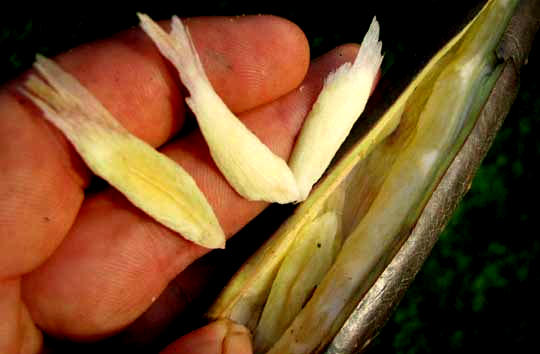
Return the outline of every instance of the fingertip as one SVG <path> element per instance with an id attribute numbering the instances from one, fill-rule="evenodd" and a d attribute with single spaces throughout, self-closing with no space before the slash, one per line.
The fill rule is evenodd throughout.
<path id="1" fill-rule="evenodd" d="M 189 28 L 209 79 L 216 90 L 233 112 L 239 113 L 272 101 L 296 88 L 303 81 L 309 66 L 310 56 L 308 40 L 302 30 L 295 24 L 287 19 L 270 15 L 253 15 L 249 16 L 225 17 L 201 17 L 185 19 Z M 247 89 L 239 91 L 239 87 Z"/>
<path id="2" fill-rule="evenodd" d="M 182 337 L 164 349 L 161 353 L 164 354 L 252 354 L 251 336 L 248 329 L 243 326 L 228 320 L 223 319 L 214 322 L 204 327 L 198 329 Z"/>
<path id="3" fill-rule="evenodd" d="M 252 353 L 252 342 L 250 333 L 248 329 L 244 326 L 234 323 L 229 327 L 229 330 L 223 341 L 222 354 L 247 354 Z"/>

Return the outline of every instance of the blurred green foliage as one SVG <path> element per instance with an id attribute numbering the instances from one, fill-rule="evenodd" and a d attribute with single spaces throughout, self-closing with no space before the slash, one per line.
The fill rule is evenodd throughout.
<path id="1" fill-rule="evenodd" d="M 370 349 L 371 353 L 431 353 L 462 352 L 467 350 L 526 351 L 535 344 L 536 322 L 540 307 L 536 301 L 540 294 L 536 287 L 539 282 L 540 239 L 534 225 L 537 204 L 539 175 L 535 166 L 540 159 L 540 140 L 536 134 L 540 127 L 540 47 L 538 39 L 523 73 L 520 93 L 488 156 L 479 170 L 470 190 L 457 210 L 425 265 L 395 313 Z M 31 13 L 15 11 L 0 24 L 0 82 L 5 82 L 30 67 L 36 52 L 51 56 L 85 42 L 108 36 L 137 24 L 135 11 L 147 12 L 154 18 L 168 18 L 172 14 L 183 16 L 208 15 L 232 15 L 269 13 L 285 17 L 298 24 L 305 32 L 315 57 L 340 44 L 360 41 L 373 15 L 377 15 L 381 23 L 385 57 L 383 85 L 390 83 L 400 86 L 408 81 L 397 79 L 415 73 L 427 60 L 467 19 L 465 10 L 477 7 L 482 1 L 461 1 L 424 0 L 413 2 L 383 2 L 362 4 L 362 11 L 347 4 L 318 5 L 306 10 L 303 3 L 236 1 L 203 1 L 192 5 L 154 2 L 145 6 L 126 5 L 122 11 L 92 7 L 75 9 L 64 8 L 62 12 Z"/>

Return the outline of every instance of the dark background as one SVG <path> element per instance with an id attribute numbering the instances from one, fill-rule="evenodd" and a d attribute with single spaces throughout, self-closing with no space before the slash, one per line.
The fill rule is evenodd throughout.
<path id="1" fill-rule="evenodd" d="M 538 39 L 530 55 L 528 65 L 523 69 L 520 92 L 512 109 L 467 194 L 402 302 L 371 348 L 370 353 L 430 353 L 461 352 L 467 350 L 528 352 L 535 347 L 540 294 L 538 290 L 540 245 L 535 220 L 539 175 L 535 166 L 540 159 L 540 141 L 536 136 L 540 123 L 540 45 Z M 478 7 L 483 1 L 459 1 L 425 0 L 410 2 L 379 1 L 371 4 L 328 2 L 308 6 L 301 3 L 238 1 L 199 1 L 195 4 L 161 4 L 158 0 L 144 6 L 126 5 L 122 11 L 88 6 L 71 9 L 35 11 L 31 9 L 6 11 L 0 24 L 0 83 L 5 82 L 30 67 L 36 52 L 51 56 L 85 42 L 108 36 L 137 24 L 136 11 L 146 12 L 156 19 L 164 19 L 176 14 L 182 17 L 205 15 L 234 15 L 268 13 L 285 17 L 299 25 L 309 39 L 313 58 L 336 46 L 348 42 L 360 42 L 374 14 L 380 19 L 385 57 L 381 87 L 399 89 L 470 17 L 470 11 Z"/>

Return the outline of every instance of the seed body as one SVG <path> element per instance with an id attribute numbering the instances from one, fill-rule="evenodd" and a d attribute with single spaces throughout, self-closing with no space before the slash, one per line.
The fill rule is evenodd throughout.
<path id="1" fill-rule="evenodd" d="M 208 248 L 223 248 L 225 244 L 225 236 L 211 207 L 191 176 L 179 165 L 127 131 L 117 121 L 96 98 L 73 77 L 50 60 L 38 55 L 35 67 L 48 83 L 34 75 L 30 76 L 21 91 L 44 112 L 45 117 L 62 131 L 94 173 L 103 178 L 122 193 L 136 206 L 161 223 L 179 233 L 189 240 Z"/>

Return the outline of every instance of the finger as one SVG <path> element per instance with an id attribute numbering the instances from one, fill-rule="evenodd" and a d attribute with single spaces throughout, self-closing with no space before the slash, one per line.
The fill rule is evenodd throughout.
<path id="1" fill-rule="evenodd" d="M 23 303 L 20 296 L 20 279 L 14 279 L 10 280 L 0 280 L 0 353 L 36 353 L 40 350 L 42 342 L 42 336 L 39 330 L 35 326 L 31 319 L 27 309 Z"/>
<path id="2" fill-rule="evenodd" d="M 182 337 L 170 345 L 160 353 L 165 354 L 252 354 L 251 338 L 248 329 L 245 327 L 227 320 L 219 320 L 192 332 Z"/>
<path id="3" fill-rule="evenodd" d="M 169 332 L 171 327 L 176 328 L 184 333 L 195 328 L 189 323 L 199 323 L 202 311 L 203 303 L 219 290 L 219 284 L 222 284 L 223 275 L 222 271 L 226 268 L 223 263 L 219 262 L 220 258 L 218 254 L 216 257 L 202 257 L 191 264 L 168 284 L 166 289 L 161 293 L 147 310 L 133 322 L 128 325 L 120 334 L 115 336 L 114 340 L 124 347 L 131 348 L 152 345 L 159 337 L 163 338 L 163 334 Z M 180 327 L 174 324 L 174 320 L 180 320 Z"/>
<path id="4" fill-rule="evenodd" d="M 53 333 L 78 338 L 107 334 L 120 329 L 144 312 L 172 279 L 196 258 L 208 251 L 188 241 L 155 222 L 132 206 L 120 195 L 111 189 L 85 201 L 78 218 L 65 241 L 45 264 L 26 278 L 23 284 L 23 294 L 34 318 L 41 327 Z M 357 46 L 345 46 L 337 49 L 319 59 L 311 68 L 303 84 L 296 90 L 277 101 L 242 114 L 245 124 L 277 153 L 286 159 L 289 155 L 296 135 L 306 115 L 317 95 L 327 74 L 341 64 L 354 58 Z M 225 232 L 229 236 L 235 233 L 265 207 L 265 203 L 248 201 L 238 196 L 223 178 L 213 163 L 201 135 L 197 132 L 186 138 L 167 145 L 163 151 L 186 168 L 195 179 L 211 203 Z"/>
<path id="5" fill-rule="evenodd" d="M 2 182 L 0 186 L 0 222 L 2 234 L 11 236 L 0 238 L 0 258 L 4 264 L 0 271 L 0 279 L 25 273 L 34 268 L 53 252 L 72 224 L 84 197 L 83 189 L 88 182 L 90 174 L 74 150 L 58 130 L 46 122 L 36 108 L 16 93 L 13 84 L 0 90 L 0 175 Z M 299 28 L 285 20 L 269 16 L 248 16 L 232 20 L 228 18 L 204 18 L 191 20 L 190 27 L 210 79 L 223 99 L 237 110 L 246 110 L 285 94 L 300 83 L 307 69 L 309 57 L 307 42 Z M 140 30 L 130 30 L 113 38 L 85 45 L 61 55 L 58 60 L 63 67 L 80 79 L 131 132 L 155 146 L 163 144 L 178 128 L 183 115 L 184 105 L 176 73 L 160 55 L 150 40 Z"/>

